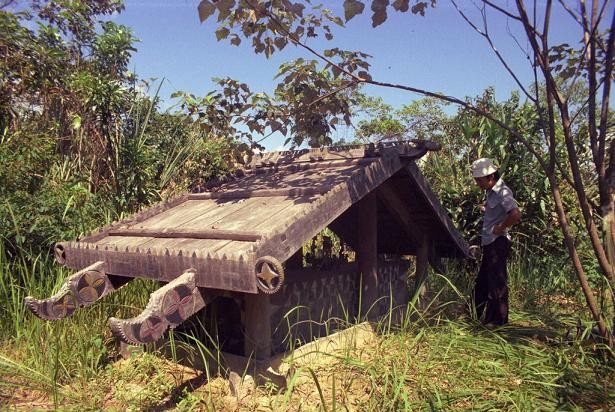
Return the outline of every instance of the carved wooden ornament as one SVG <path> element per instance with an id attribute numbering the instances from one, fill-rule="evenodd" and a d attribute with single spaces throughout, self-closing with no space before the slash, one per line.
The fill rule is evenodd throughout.
<path id="1" fill-rule="evenodd" d="M 59 320 L 70 316 L 74 313 L 76 309 L 90 306 L 105 296 L 115 291 L 115 289 L 105 272 L 105 267 L 104 262 L 99 261 L 72 275 L 66 279 L 58 292 L 52 296 L 46 299 L 36 299 L 30 296 L 25 298 L 25 305 L 37 316 L 46 320 Z"/>
<path id="2" fill-rule="evenodd" d="M 256 260 L 255 268 L 257 280 L 257 286 L 260 291 L 267 294 L 272 294 L 279 291 L 284 281 L 284 270 L 282 264 L 275 258 L 271 256 L 264 256 Z"/>
<path id="3" fill-rule="evenodd" d="M 169 327 L 173 329 L 206 305 L 205 298 L 195 284 L 195 270 L 188 270 L 180 276 L 151 294 L 149 302 L 141 314 L 131 319 L 110 318 L 110 326 L 115 336 L 127 343 L 138 345 L 146 344 L 159 340 Z"/>

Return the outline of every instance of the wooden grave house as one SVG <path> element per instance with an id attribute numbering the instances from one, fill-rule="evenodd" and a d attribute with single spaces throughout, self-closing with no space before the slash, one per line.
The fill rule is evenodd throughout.
<path id="1" fill-rule="evenodd" d="M 331 330 L 322 326 L 324 320 L 379 316 L 390 307 L 407 304 L 409 294 L 407 275 L 410 263 L 401 256 L 415 255 L 418 282 L 425 278 L 429 263 L 436 267 L 441 257 L 467 257 L 467 247 L 416 165 L 417 160 L 431 150 L 439 150 L 439 145 L 428 140 L 374 145 L 361 145 L 256 154 L 249 167 L 221 180 L 202 193 L 187 193 L 147 209 L 78 240 L 58 243 L 55 247 L 56 261 L 78 271 L 66 279 L 59 292 L 47 299 L 26 298 L 26 304 L 38 317 L 50 320 L 65 318 L 79 308 L 91 305 L 136 277 L 155 279 L 164 284 L 152 294 L 142 313 L 131 319 L 110 318 L 111 329 L 118 338 L 130 344 L 145 344 L 159 340 L 168 328 L 176 327 L 203 308 L 215 308 L 221 320 L 228 316 L 226 332 L 240 339 L 238 354 L 263 359 L 286 349 L 290 335 L 307 341 Z M 320 263 L 306 267 L 301 248 L 328 226 L 356 255 L 354 263 L 340 262 L 326 256 L 330 247 L 326 238 Z"/>

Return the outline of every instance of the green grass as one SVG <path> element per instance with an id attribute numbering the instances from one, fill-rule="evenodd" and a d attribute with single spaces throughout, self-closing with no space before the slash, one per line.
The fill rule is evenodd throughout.
<path id="1" fill-rule="evenodd" d="M 615 363 L 613 353 L 599 343 L 577 337 L 583 334 L 583 307 L 571 296 L 537 293 L 536 280 L 526 281 L 546 268 L 532 268 L 531 261 L 521 265 L 513 260 L 511 325 L 496 331 L 489 331 L 470 319 L 458 317 L 458 309 L 467 303 L 464 299 L 471 287 L 472 273 L 456 267 L 447 278 L 431 275 L 431 301 L 409 306 L 402 325 L 392 325 L 388 317 L 383 318 L 375 339 L 361 346 L 346 349 L 335 356 L 322 354 L 317 360 L 305 365 L 298 358 L 284 390 L 272 384 L 252 389 L 241 400 L 230 396 L 227 382 L 217 376 L 215 370 L 194 371 L 178 365 L 171 360 L 179 350 L 204 360 L 222 357 L 215 345 L 204 344 L 198 339 L 171 340 L 171 347 L 161 351 L 146 352 L 126 361 L 120 361 L 106 321 L 111 316 L 131 317 L 146 305 L 150 292 L 158 286 L 154 283 L 137 280 L 92 307 L 78 311 L 73 318 L 57 322 L 45 322 L 36 318 L 24 308 L 23 299 L 28 293 L 41 298 L 55 292 L 68 273 L 43 255 L 10 262 L 0 253 L 0 390 L 0 405 L 27 408 L 40 407 L 74 410 L 175 408 L 179 410 L 375 410 L 579 410 L 604 408 L 615 403 Z M 205 334 L 213 343 L 216 337 Z"/>

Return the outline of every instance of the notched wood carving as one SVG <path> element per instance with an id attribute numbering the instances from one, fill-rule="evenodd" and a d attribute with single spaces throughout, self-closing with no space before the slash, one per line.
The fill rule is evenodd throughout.
<path id="1" fill-rule="evenodd" d="M 105 296 L 117 290 L 105 272 L 105 262 L 99 261 L 74 274 L 67 278 L 59 291 L 54 295 L 46 299 L 36 299 L 30 296 L 25 298 L 25 305 L 37 316 L 46 320 L 59 320 L 70 316 L 79 308 L 90 306 Z"/>
<path id="2" fill-rule="evenodd" d="M 109 322 L 113 333 L 116 337 L 127 343 L 135 345 L 142 345 L 159 340 L 168 328 L 174 328 L 183 322 L 206 305 L 214 297 L 201 293 L 195 282 L 195 270 L 189 270 L 151 294 L 149 302 L 141 314 L 131 319 L 110 318 Z"/>

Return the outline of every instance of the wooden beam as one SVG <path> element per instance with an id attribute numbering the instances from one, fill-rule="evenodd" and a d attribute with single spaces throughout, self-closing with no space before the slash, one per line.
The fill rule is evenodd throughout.
<path id="1" fill-rule="evenodd" d="M 358 210 L 358 217 L 357 226 L 359 242 L 358 241 L 357 257 L 359 272 L 362 280 L 361 303 L 360 314 L 370 320 L 375 320 L 380 315 L 377 302 L 378 296 L 378 274 L 377 251 L 377 199 L 375 193 L 369 193 L 357 204 Z"/>
<path id="2" fill-rule="evenodd" d="M 167 210 L 175 207 L 183 203 L 188 200 L 188 194 L 183 194 L 179 196 L 153 206 L 146 209 L 136 214 L 131 215 L 119 221 L 115 222 L 108 226 L 98 229 L 98 231 L 92 232 L 87 235 L 78 241 L 83 242 L 94 243 L 108 236 L 108 232 L 115 229 L 134 225 L 150 218 Z"/>
<path id="3" fill-rule="evenodd" d="M 210 239 L 229 240 L 255 242 L 262 238 L 260 233 L 253 231 L 227 230 L 216 229 L 204 230 L 206 229 L 195 230 L 185 229 L 179 230 L 167 229 L 161 230 L 153 229 L 131 228 L 121 229 L 110 230 L 107 235 L 112 236 L 135 237 L 170 238 L 203 239 Z"/>
<path id="4" fill-rule="evenodd" d="M 209 192 L 189 194 L 188 197 L 189 200 L 224 199 L 240 199 L 258 197 L 267 197 L 284 196 L 289 197 L 314 196 L 321 195 L 331 190 L 331 186 L 325 185 L 327 186 L 298 188 L 299 187 L 289 187 L 277 189 L 243 190 L 234 190 L 215 192 Z"/>
<path id="5" fill-rule="evenodd" d="M 303 163 L 305 162 L 293 163 L 271 164 L 269 165 L 256 167 L 246 172 L 246 176 L 261 175 L 283 171 L 293 173 L 303 171 L 322 169 L 340 168 L 349 167 L 360 165 L 367 165 L 377 160 L 374 156 L 370 158 L 359 158 L 311 162 Z"/>
<path id="6" fill-rule="evenodd" d="M 425 238 L 419 245 L 417 251 L 415 269 L 415 277 L 414 290 L 412 296 L 412 300 L 416 302 L 418 299 L 419 306 L 424 307 L 427 292 L 425 282 L 427 278 L 429 263 L 430 243 Z"/>
<path id="7" fill-rule="evenodd" d="M 75 242 L 62 242 L 66 257 L 65 266 L 79 270 L 97 261 L 104 261 L 106 273 L 129 277 L 142 277 L 165 281 L 171 281 L 188 269 L 196 269 L 196 285 L 200 287 L 226 290 L 249 293 L 257 293 L 255 269 L 255 260 L 253 252 L 249 252 L 238 254 L 220 254 L 203 250 L 156 249 L 156 248 L 141 249 L 133 247 L 119 248 L 110 245 L 104 246 Z"/>
<path id="8" fill-rule="evenodd" d="M 405 158 L 417 159 L 423 156 L 428 151 L 437 151 L 441 149 L 441 145 L 436 142 L 415 139 L 411 141 L 382 143 L 378 144 L 342 146 L 334 147 L 327 147 L 312 149 L 266 153 L 254 156 L 251 163 L 251 167 L 265 167 L 280 164 L 316 162 L 335 160 L 344 160 L 360 158 L 378 157 L 385 152 L 396 151 L 398 156 Z"/>
<path id="9" fill-rule="evenodd" d="M 271 356 L 272 346 L 271 312 L 270 295 L 260 293 L 254 295 L 246 294 L 243 296 L 244 302 L 244 315 L 243 317 L 245 334 L 244 345 L 244 356 L 258 360 L 263 360 L 267 359 Z"/>

